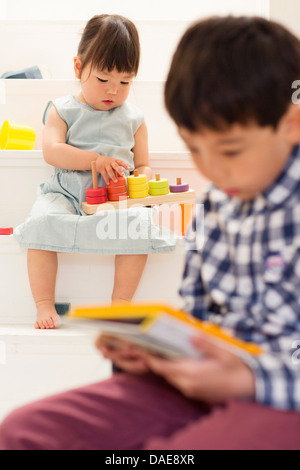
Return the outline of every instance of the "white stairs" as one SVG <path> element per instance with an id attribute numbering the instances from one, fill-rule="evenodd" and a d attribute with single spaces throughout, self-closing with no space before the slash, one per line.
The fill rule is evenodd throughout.
<path id="1" fill-rule="evenodd" d="M 252 0 L 247 2 L 214 0 L 208 3 L 191 0 L 184 2 L 154 0 L 141 2 L 137 0 L 111 0 L 108 12 L 101 1 L 89 0 L 81 2 L 54 0 L 42 3 L 38 0 L 0 0 L 0 30 L 1 56 L 0 73 L 40 64 L 50 69 L 49 78 L 44 80 L 0 80 L 0 127 L 5 119 L 35 127 L 38 134 L 34 151 L 0 151 L 0 227 L 15 227 L 25 220 L 35 199 L 37 187 L 51 174 L 52 168 L 45 164 L 41 150 L 42 128 L 42 115 L 48 100 L 74 92 L 80 85 L 73 78 L 72 59 L 75 54 L 81 31 L 88 19 L 96 13 L 118 13 L 130 17 L 137 25 L 141 36 L 142 58 L 140 74 L 135 82 L 129 99 L 143 110 L 148 127 L 150 154 L 153 172 L 174 181 L 179 175 L 199 194 L 206 183 L 198 174 L 169 117 L 164 109 L 163 96 L 164 83 L 174 49 L 187 25 L 196 18 L 215 13 L 249 13 L 261 14 L 263 2 Z M 111 364 L 102 358 L 93 345 L 93 339 L 82 332 L 66 327 L 51 331 L 34 330 L 35 308 L 31 295 L 27 276 L 26 251 L 20 248 L 12 236 L 0 236 L 0 420 L 14 407 L 43 396 L 109 377 L 111 373 Z M 76 304 L 109 302 L 113 283 L 113 256 L 103 256 L 60 254 L 56 302 Z M 174 254 L 150 255 L 144 275 L 135 297 L 136 301 L 157 301 L 179 306 L 178 288 L 184 264 L 184 241 L 180 238 Z"/>

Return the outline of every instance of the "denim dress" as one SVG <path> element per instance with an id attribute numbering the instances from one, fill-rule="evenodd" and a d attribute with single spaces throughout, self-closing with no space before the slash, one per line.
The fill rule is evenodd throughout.
<path id="1" fill-rule="evenodd" d="M 25 248 L 61 252 L 68 252 L 104 254 L 146 254 L 173 251 L 176 245 L 176 235 L 167 229 L 154 224 L 151 209 L 143 207 L 106 211 L 100 211 L 93 215 L 86 215 L 82 210 L 82 203 L 86 197 L 86 190 L 93 186 L 91 171 L 77 171 L 55 168 L 54 173 L 47 182 L 40 185 L 38 189 L 39 194 L 27 220 L 14 229 L 14 235 L 21 246 Z M 56 110 L 67 125 L 66 143 L 83 150 L 93 151 L 103 155 L 118 158 L 128 164 L 129 170 L 122 169 L 126 177 L 134 168 L 134 156 L 132 150 L 135 144 L 134 136 L 144 119 L 143 115 L 137 107 L 127 102 L 121 106 L 107 111 L 99 111 L 80 101 L 73 94 L 48 102 L 43 118 L 44 125 L 51 106 L 55 106 Z M 105 184 L 102 176 L 98 173 L 98 185 L 103 188 Z"/>

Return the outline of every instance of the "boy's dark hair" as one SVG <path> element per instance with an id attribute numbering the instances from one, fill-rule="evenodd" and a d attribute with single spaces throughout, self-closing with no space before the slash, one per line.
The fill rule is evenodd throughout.
<path id="1" fill-rule="evenodd" d="M 125 72 L 137 74 L 140 60 L 140 45 L 138 32 L 134 24 L 128 19 L 119 15 L 97 15 L 88 21 L 78 47 L 78 55 L 81 59 L 82 63 L 82 70 L 89 64 L 94 68 L 101 70 L 107 69 L 109 72 L 116 68 L 118 72 Z"/>
<path id="2" fill-rule="evenodd" d="M 253 122 L 261 126 L 271 126 L 275 128 L 291 103 L 293 81 L 300 79 L 300 41 L 280 24 L 257 17 L 229 17 L 213 17 L 193 24 L 183 36 L 174 55 L 165 89 L 165 102 L 168 111 L 179 127 L 184 127 L 193 132 L 205 127 L 217 130 L 223 129 L 235 123 L 245 124 Z"/>

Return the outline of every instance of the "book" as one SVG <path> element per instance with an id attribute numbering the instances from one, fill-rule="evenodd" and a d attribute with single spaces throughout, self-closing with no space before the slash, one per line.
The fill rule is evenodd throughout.
<path id="1" fill-rule="evenodd" d="M 78 306 L 72 309 L 67 316 L 68 322 L 72 322 L 73 325 L 77 324 L 81 327 L 102 335 L 107 342 L 115 347 L 121 346 L 120 340 L 139 346 L 154 354 L 168 358 L 181 358 L 185 357 L 200 358 L 202 354 L 192 345 L 191 338 L 199 335 L 216 345 L 232 352 L 242 357 L 260 355 L 263 351 L 257 344 L 245 342 L 235 337 L 227 331 L 212 323 L 199 320 L 186 312 L 174 309 L 168 305 L 156 304 L 132 304 L 125 304 Z"/>

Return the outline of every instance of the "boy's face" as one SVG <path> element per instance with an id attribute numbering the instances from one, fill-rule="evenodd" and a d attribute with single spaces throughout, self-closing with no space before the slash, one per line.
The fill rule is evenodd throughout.
<path id="1" fill-rule="evenodd" d="M 179 133 L 185 142 L 199 171 L 209 180 L 228 195 L 245 201 L 250 200 L 268 188 L 278 177 L 282 171 L 287 161 L 293 146 L 292 142 L 286 138 L 286 126 L 282 124 L 275 130 L 270 127 L 260 127 L 256 124 L 244 126 L 237 124 L 224 131 L 217 131 L 206 129 L 194 133 L 184 128 L 179 128 Z"/>
<path id="2" fill-rule="evenodd" d="M 89 105 L 96 110 L 103 111 L 107 111 L 122 105 L 128 97 L 134 75 L 126 72 L 119 73 L 116 69 L 109 72 L 106 70 L 90 69 L 89 64 L 81 71 L 81 62 L 79 58 L 74 58 L 74 65 L 76 76 L 81 82 L 81 91 L 78 97 L 79 100 Z"/>

